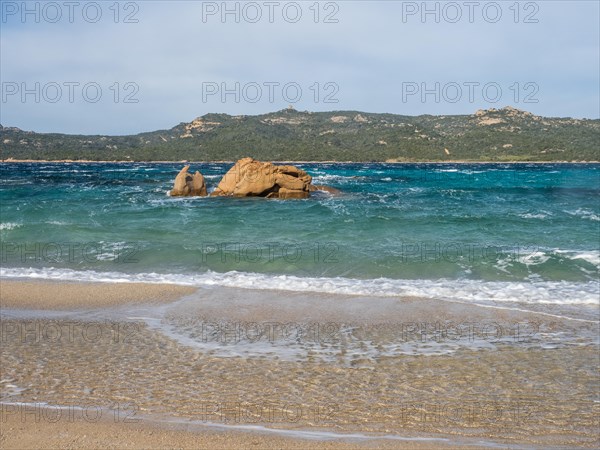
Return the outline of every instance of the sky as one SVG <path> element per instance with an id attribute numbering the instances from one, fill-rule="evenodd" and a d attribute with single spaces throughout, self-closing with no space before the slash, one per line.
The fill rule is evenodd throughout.
<path id="1" fill-rule="evenodd" d="M 370 1 L 278 1 L 232 2 L 170 1 L 25 2 L 0 0 L 0 76 L 2 89 L 0 124 L 40 132 L 118 135 L 165 129 L 208 113 L 259 115 L 292 106 L 298 110 L 319 111 L 348 110 L 409 115 L 430 114 L 473 114 L 476 110 L 511 106 L 549 117 L 600 118 L 600 9 L 598 1 L 458 1 L 454 2 Z"/>

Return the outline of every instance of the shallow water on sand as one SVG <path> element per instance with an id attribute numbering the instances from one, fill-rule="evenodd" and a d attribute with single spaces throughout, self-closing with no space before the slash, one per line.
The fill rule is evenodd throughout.
<path id="1" fill-rule="evenodd" d="M 412 298 L 385 299 L 374 305 L 368 297 L 326 295 L 263 296 L 261 291 L 215 288 L 201 290 L 172 304 L 126 306 L 104 310 L 55 312 L 3 310 L 1 401 L 102 407 L 147 420 L 180 421 L 189 425 L 258 426 L 273 429 L 325 432 L 337 435 L 350 435 L 440 438 L 459 443 L 468 438 L 487 445 L 502 443 L 549 446 L 574 445 L 593 447 L 599 442 L 595 423 L 600 407 L 596 324 L 586 320 Z"/>

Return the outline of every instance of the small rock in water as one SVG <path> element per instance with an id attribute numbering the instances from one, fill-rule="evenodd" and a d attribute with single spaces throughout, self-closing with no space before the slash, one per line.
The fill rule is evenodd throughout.
<path id="1" fill-rule="evenodd" d="M 269 162 L 261 162 L 248 157 L 238 160 L 235 164 L 223 177 L 211 196 L 223 196 L 244 197 L 253 196 L 270 198 L 293 199 L 301 199 L 310 197 L 310 191 L 323 190 L 335 195 L 340 194 L 339 190 L 325 186 L 313 186 L 312 177 L 303 170 L 291 165 L 283 165 L 279 166 Z M 207 196 L 207 190 L 204 178 L 197 170 L 193 176 L 188 173 L 190 165 L 186 165 L 179 173 L 175 179 L 173 189 L 167 193 L 171 196 Z"/>

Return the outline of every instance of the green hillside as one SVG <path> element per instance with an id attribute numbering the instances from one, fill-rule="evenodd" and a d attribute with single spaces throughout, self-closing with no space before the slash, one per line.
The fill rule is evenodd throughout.
<path id="1" fill-rule="evenodd" d="M 207 114 L 189 123 L 182 123 L 170 129 L 125 136 L 44 134 L 0 126 L 0 155 L 1 159 L 80 160 L 181 161 L 235 160 L 250 155 L 260 160 L 361 161 L 440 161 L 449 160 L 488 161 L 600 161 L 600 120 L 541 117 L 509 107 L 501 109 L 481 110 L 472 115 L 434 116 L 408 116 L 366 113 L 356 111 L 302 112 L 291 109 L 255 116 L 232 116 L 224 114 Z"/>

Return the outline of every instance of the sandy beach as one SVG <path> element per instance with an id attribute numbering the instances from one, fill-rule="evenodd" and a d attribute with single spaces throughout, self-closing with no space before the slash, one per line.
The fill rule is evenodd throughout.
<path id="1" fill-rule="evenodd" d="M 391 442 L 383 440 L 376 440 L 361 444 L 351 440 L 320 441 L 312 439 L 298 439 L 274 436 L 258 432 L 239 432 L 208 429 L 200 431 L 189 431 L 151 424 L 136 424 L 118 423 L 108 420 L 90 423 L 82 419 L 75 421 L 65 419 L 54 422 L 45 421 L 23 420 L 20 414 L 9 414 L 5 412 L 0 430 L 0 443 L 3 449 L 21 450 L 25 448 L 52 449 L 60 448 L 129 449 L 224 449 L 293 449 L 354 450 L 374 448 L 391 449 L 431 449 L 431 443 L 407 442 Z M 436 444 L 444 448 L 452 448 L 452 445 L 441 443 Z M 471 446 L 475 450 L 487 447 Z"/>
<path id="2" fill-rule="evenodd" d="M 195 291 L 194 288 L 182 286 L 163 284 L 124 283 L 80 283 L 58 282 L 28 281 L 15 281 L 1 280 L 2 289 L 0 295 L 0 307 L 5 308 L 36 309 L 61 309 L 98 308 L 133 303 L 151 303 L 170 302 Z"/>
<path id="3" fill-rule="evenodd" d="M 197 290 L 172 286 L 97 283 L 17 282 L 1 281 L 2 318 L 2 448 L 36 447 L 153 448 L 403 448 L 488 447 L 492 445 L 574 446 L 592 448 L 598 445 L 597 421 L 598 407 L 589 397 L 599 382 L 592 363 L 598 359 L 595 346 L 585 342 L 585 335 L 595 332 L 594 323 L 520 312 L 414 298 L 383 298 L 376 306 L 360 296 L 340 296 L 214 288 Z M 573 334 L 574 344 L 547 351 L 552 333 Z M 268 324 L 273 333 L 257 340 L 257 329 Z M 455 324 L 440 333 L 432 324 Z M 55 421 L 57 409 L 68 412 Z"/>

